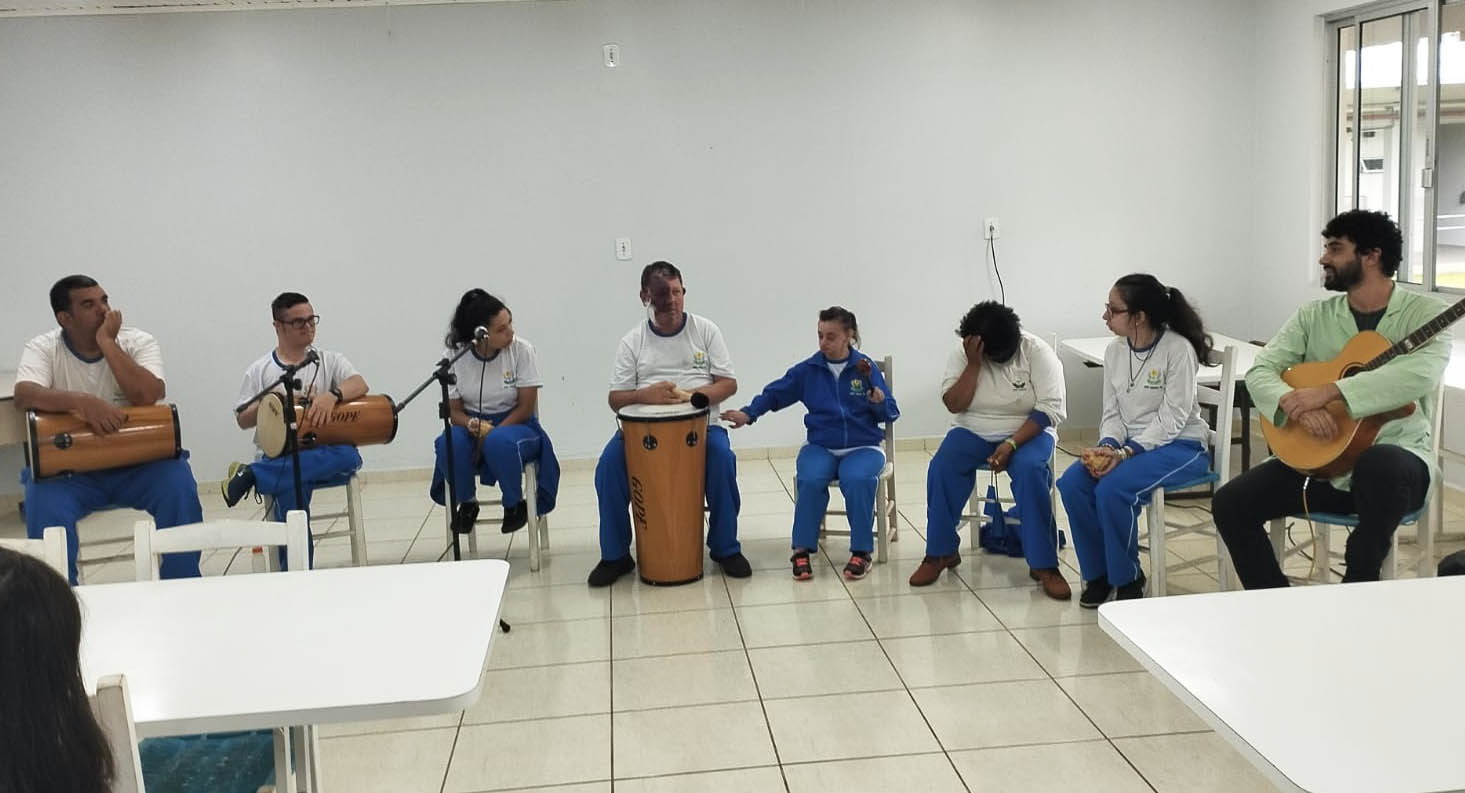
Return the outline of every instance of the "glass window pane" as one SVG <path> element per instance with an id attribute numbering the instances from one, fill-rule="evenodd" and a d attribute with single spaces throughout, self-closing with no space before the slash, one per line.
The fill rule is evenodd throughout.
<path id="1" fill-rule="evenodd" d="M 1435 176 L 1437 209 L 1436 226 L 1436 266 L 1438 286 L 1465 289 L 1465 2 L 1442 6 L 1440 18 L 1438 136 L 1436 143 Z"/>
<path id="2" fill-rule="evenodd" d="M 1337 53 L 1337 103 L 1338 113 L 1336 121 L 1336 200 L 1335 207 L 1338 212 L 1354 208 L 1354 171 L 1356 162 L 1354 128 L 1354 104 L 1357 64 L 1356 38 L 1358 29 L 1352 25 L 1338 28 Z"/>
<path id="3" fill-rule="evenodd" d="M 1398 217 L 1399 158 L 1401 125 L 1400 108 L 1403 64 L 1402 17 L 1395 16 L 1363 23 L 1361 36 L 1360 69 L 1362 84 L 1362 101 L 1358 119 L 1358 193 L 1356 201 L 1359 208 L 1387 212 L 1392 216 Z"/>
<path id="4" fill-rule="evenodd" d="M 1412 41 L 1406 52 L 1414 85 L 1411 101 L 1413 111 L 1407 116 L 1402 134 L 1408 135 L 1407 160 L 1403 174 L 1401 214 L 1395 216 L 1401 223 L 1405 244 L 1398 279 L 1422 285 L 1425 274 L 1426 224 L 1432 213 L 1422 174 L 1428 163 L 1428 139 L 1434 135 L 1429 123 L 1429 106 L 1433 99 L 1433 86 L 1427 12 L 1422 10 L 1408 14 L 1406 29 Z"/>

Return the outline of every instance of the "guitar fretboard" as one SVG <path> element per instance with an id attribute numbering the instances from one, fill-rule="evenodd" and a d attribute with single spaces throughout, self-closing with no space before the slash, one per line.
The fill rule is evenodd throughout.
<path id="1" fill-rule="evenodd" d="M 1429 322 L 1414 331 L 1363 366 L 1363 370 L 1367 371 L 1377 369 L 1400 355 L 1411 352 L 1427 343 L 1430 339 L 1465 315 L 1465 299 L 1462 299 Z"/>

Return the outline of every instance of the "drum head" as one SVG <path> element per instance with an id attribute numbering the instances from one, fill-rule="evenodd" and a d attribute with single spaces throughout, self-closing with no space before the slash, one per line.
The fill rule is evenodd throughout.
<path id="1" fill-rule="evenodd" d="M 283 399 L 279 394 L 271 393 L 266 395 L 260 400 L 257 414 L 256 443 L 267 457 L 277 457 L 284 453 L 287 440 L 286 424 Z"/>
<path id="2" fill-rule="evenodd" d="M 678 403 L 676 404 L 634 404 L 625 406 L 616 413 L 619 418 L 637 421 L 664 421 L 679 420 L 706 414 L 710 411 L 707 407 L 697 408 L 688 403 Z"/>

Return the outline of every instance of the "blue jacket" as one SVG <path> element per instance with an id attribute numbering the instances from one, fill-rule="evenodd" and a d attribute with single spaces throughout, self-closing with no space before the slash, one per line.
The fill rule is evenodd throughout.
<path id="1" fill-rule="evenodd" d="M 805 420 L 809 443 L 831 449 L 879 445 L 885 440 L 881 422 L 892 422 L 900 416 L 896 402 L 877 364 L 868 356 L 852 348 L 848 363 L 837 382 L 823 354 L 819 352 L 790 368 L 783 377 L 767 385 L 743 410 L 753 422 L 763 414 L 802 402 L 808 411 Z M 870 385 L 880 388 L 886 397 L 882 403 L 874 404 L 868 398 Z M 869 361 L 869 378 L 859 372 L 857 365 L 860 360 Z"/>

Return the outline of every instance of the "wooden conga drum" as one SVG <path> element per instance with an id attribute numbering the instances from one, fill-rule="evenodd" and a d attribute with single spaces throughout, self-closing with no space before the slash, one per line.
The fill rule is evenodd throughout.
<path id="1" fill-rule="evenodd" d="M 179 457 L 182 452 L 181 433 L 175 405 L 170 404 L 119 407 L 127 418 L 118 432 L 106 435 L 96 434 L 84 420 L 71 413 L 27 413 L 27 462 L 33 477 L 39 479 L 64 474 L 96 471 Z"/>
<path id="2" fill-rule="evenodd" d="M 645 583 L 659 585 L 687 584 L 698 580 L 703 576 L 703 512 L 709 408 L 696 408 L 686 404 L 662 405 L 637 404 L 623 408 L 617 414 L 622 429 L 631 494 L 631 507 L 636 541 L 639 575 Z"/>
<path id="3" fill-rule="evenodd" d="M 347 444 L 358 446 L 390 443 L 394 438 L 399 425 L 392 400 L 388 395 L 374 394 L 339 403 L 331 410 L 331 422 L 318 428 L 305 420 L 305 406 L 296 403 L 297 431 L 302 450 L 333 444 Z M 257 413 L 256 436 L 257 444 L 267 457 L 278 457 L 288 452 L 288 439 L 283 396 L 271 392 L 261 399 Z"/>

